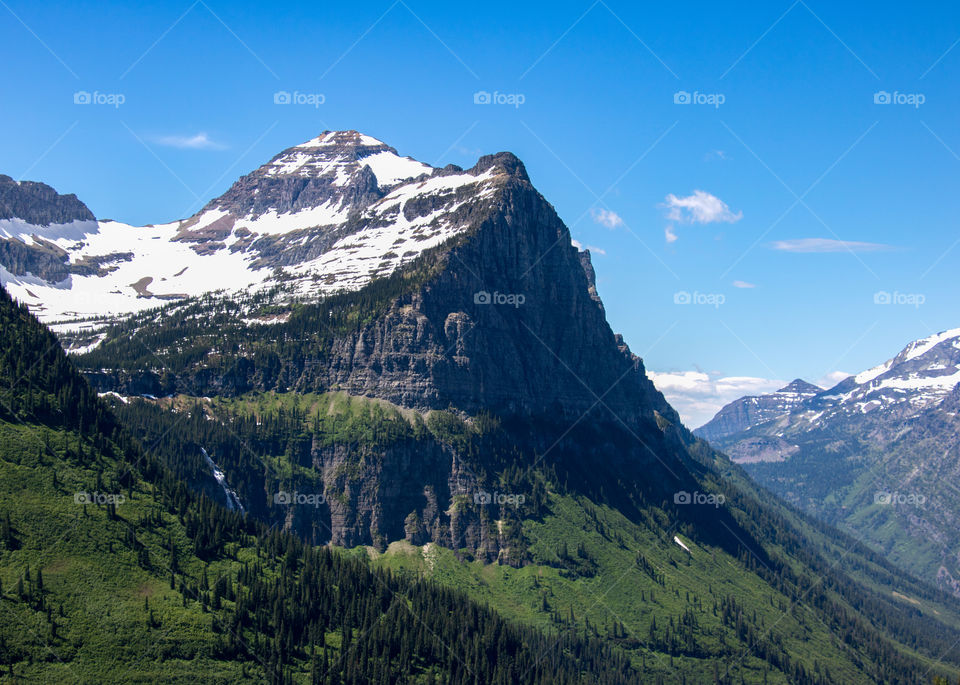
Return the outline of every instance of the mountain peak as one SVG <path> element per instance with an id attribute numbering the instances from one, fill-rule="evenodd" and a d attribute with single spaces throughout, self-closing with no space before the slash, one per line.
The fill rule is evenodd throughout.
<path id="1" fill-rule="evenodd" d="M 796 378 L 787 385 L 776 391 L 778 393 L 789 393 L 809 395 L 817 394 L 823 391 L 823 389 L 800 378 Z"/>
<path id="2" fill-rule="evenodd" d="M 380 147 L 392 149 L 382 141 L 355 130 L 342 130 L 338 131 L 326 130 L 317 136 L 294 147 L 296 148 L 307 149 L 337 147 Z"/>

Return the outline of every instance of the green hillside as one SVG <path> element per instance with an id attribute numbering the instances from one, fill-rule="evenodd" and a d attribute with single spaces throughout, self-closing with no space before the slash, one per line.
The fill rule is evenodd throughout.
<path id="1" fill-rule="evenodd" d="M 587 672 L 591 682 L 632 683 L 636 678 L 626 660 L 596 639 L 574 635 L 555 637 L 511 624 L 456 592 L 369 568 L 368 564 L 331 550 L 307 547 L 300 540 L 242 517 L 189 490 L 124 431 L 71 366 L 53 336 L 4 293 L 0 294 L 0 407 L 0 582 L 0 668 L 4 682 L 234 682 L 250 679 L 263 682 L 367 683 L 582 682 Z"/>

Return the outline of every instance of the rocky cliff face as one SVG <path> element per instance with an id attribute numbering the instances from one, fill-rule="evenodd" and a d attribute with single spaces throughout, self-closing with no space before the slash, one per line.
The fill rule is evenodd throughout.
<path id="1" fill-rule="evenodd" d="M 46 227 L 52 224 L 68 224 L 75 221 L 93 221 L 95 216 L 74 194 L 59 195 L 52 187 L 42 183 L 27 181 L 18 182 L 8 176 L 0 174 L 0 220 L 18 219 L 33 226 Z"/>
<path id="2" fill-rule="evenodd" d="M 418 292 L 395 303 L 386 316 L 335 343 L 328 369 L 329 386 L 355 394 L 377 396 L 405 406 L 442 409 L 451 404 L 468 412 L 483 410 L 530 413 L 559 412 L 561 416 L 577 416 L 598 403 L 609 407 L 628 423 L 651 415 L 654 408 L 673 414 L 645 376 L 641 361 L 619 346 L 566 228 L 553 209 L 531 185 L 521 164 L 511 154 L 482 159 L 474 174 L 493 164 L 512 169 L 468 239 L 451 250 L 444 270 Z"/>

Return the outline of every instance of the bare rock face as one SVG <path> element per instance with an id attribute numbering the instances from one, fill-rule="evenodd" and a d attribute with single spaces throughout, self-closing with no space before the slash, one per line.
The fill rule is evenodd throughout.
<path id="1" fill-rule="evenodd" d="M 18 182 L 8 176 L 0 174 L 0 220 L 9 219 L 19 219 L 28 224 L 44 227 L 54 224 L 66 224 L 76 221 L 94 221 L 94 214 L 73 194 L 59 194 L 51 187 L 43 183 L 27 181 Z"/>
<path id="2" fill-rule="evenodd" d="M 471 414 L 482 409 L 508 413 L 545 414 L 576 417 L 600 402 L 629 423 L 651 418 L 655 408 L 677 418 L 644 374 L 642 362 L 630 353 L 610 328 L 579 252 L 571 245 L 567 227 L 529 182 L 520 162 L 506 152 L 477 164 L 501 164 L 516 171 L 485 208 L 484 217 L 468 240 L 452 249 L 439 276 L 411 296 L 396 302 L 384 317 L 336 342 L 328 367 L 327 386 L 354 394 L 379 397 L 400 405 L 424 409 L 455 407 Z"/>

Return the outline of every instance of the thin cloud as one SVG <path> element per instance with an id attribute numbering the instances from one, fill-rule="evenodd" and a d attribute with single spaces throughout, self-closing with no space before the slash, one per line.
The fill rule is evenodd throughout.
<path id="1" fill-rule="evenodd" d="M 191 136 L 177 135 L 158 136 L 153 139 L 157 144 L 165 146 L 183 149 L 199 149 L 218 150 L 225 149 L 226 146 L 213 140 L 203 131 Z"/>
<path id="2" fill-rule="evenodd" d="M 756 285 L 752 283 L 740 280 L 735 280 L 732 284 L 734 287 L 744 289 L 751 289 L 756 287 Z"/>
<path id="3" fill-rule="evenodd" d="M 800 253 L 825 253 L 848 252 L 873 252 L 894 249 L 891 245 L 877 243 L 839 240 L 820 238 L 805 238 L 776 241 L 771 244 L 772 249 L 789 252 Z"/>
<path id="4" fill-rule="evenodd" d="M 678 238 L 677 234 L 675 233 L 673 225 L 668 225 L 664 231 L 665 239 L 668 244 L 675 242 Z"/>
<path id="5" fill-rule="evenodd" d="M 595 222 L 608 228 L 613 229 L 623 225 L 623 219 L 616 213 L 610 210 L 599 208 L 591 211 L 591 214 Z"/>

